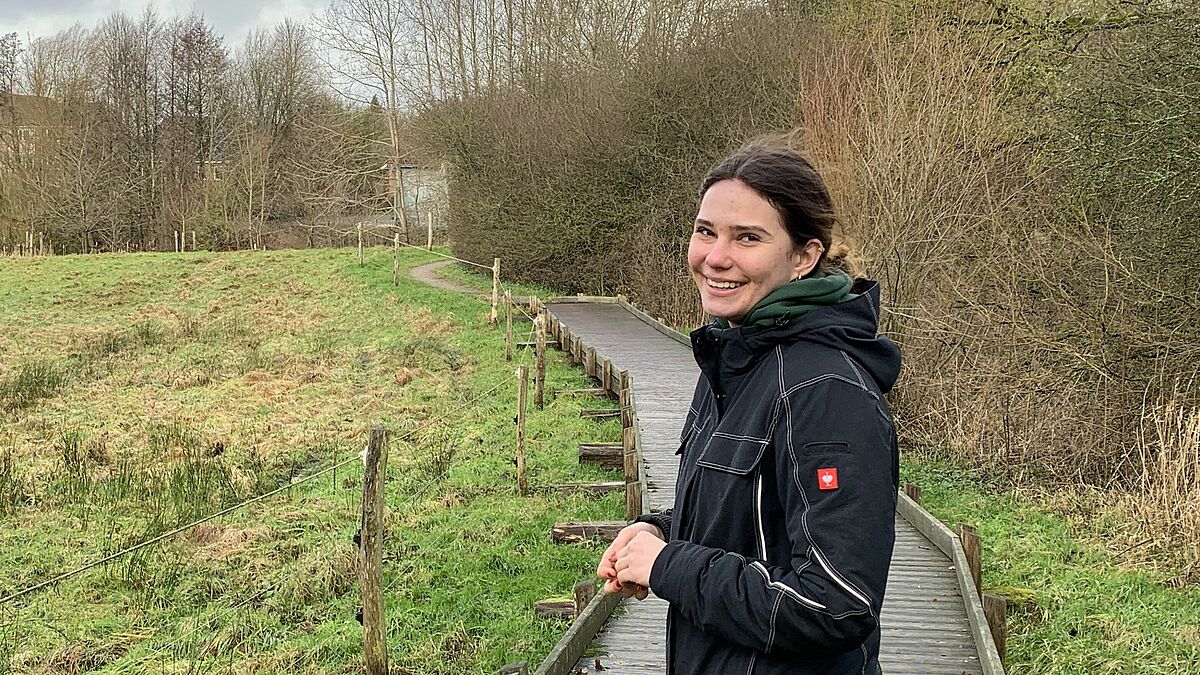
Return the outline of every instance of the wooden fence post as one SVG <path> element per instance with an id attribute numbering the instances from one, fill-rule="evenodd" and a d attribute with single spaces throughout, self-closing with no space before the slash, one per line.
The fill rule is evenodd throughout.
<path id="1" fill-rule="evenodd" d="M 622 435 L 623 461 L 626 484 L 626 519 L 631 520 L 642 514 L 641 505 L 642 497 L 639 476 L 640 463 L 636 442 L 635 429 L 631 427 L 623 428 Z"/>
<path id="2" fill-rule="evenodd" d="M 919 485 L 911 483 L 906 483 L 904 489 L 905 494 L 915 503 L 920 504 L 922 491 Z"/>
<path id="3" fill-rule="evenodd" d="M 178 230 L 174 230 L 174 252 L 178 253 L 179 251 L 180 238 L 180 234 Z"/>
<path id="4" fill-rule="evenodd" d="M 433 213 L 428 211 L 427 216 L 427 250 L 432 250 L 433 232 Z"/>
<path id="5" fill-rule="evenodd" d="M 497 326 L 498 318 L 499 282 L 500 270 L 500 258 L 496 257 L 493 264 L 492 307 L 491 306 L 490 322 L 493 327 Z"/>
<path id="6" fill-rule="evenodd" d="M 367 675 L 386 675 L 388 671 L 387 644 L 383 611 L 381 576 L 385 469 L 387 458 L 387 430 L 377 425 L 371 429 L 366 452 L 364 471 L 360 551 L 360 580 L 362 595 L 365 660 Z"/>
<path id="7" fill-rule="evenodd" d="M 597 585 L 595 579 L 588 579 L 574 584 L 573 590 L 575 613 L 576 617 L 581 615 L 583 611 L 592 600 L 597 592 Z"/>
<path id="8" fill-rule="evenodd" d="M 528 484 L 525 451 L 525 425 L 527 393 L 528 366 L 520 366 L 518 370 L 519 387 L 518 392 L 517 433 L 517 445 L 516 452 L 518 487 L 519 493 L 523 496 L 528 493 Z"/>
<path id="9" fill-rule="evenodd" d="M 982 551 L 981 542 L 975 527 L 960 523 L 957 527 L 957 533 L 962 544 L 977 594 L 981 593 L 981 557 Z"/>
<path id="10" fill-rule="evenodd" d="M 357 261 L 360 266 L 364 263 L 363 238 L 363 226 L 361 222 L 357 224 L 357 234 L 358 248 Z"/>
<path id="11" fill-rule="evenodd" d="M 506 361 L 511 361 L 513 348 L 512 325 L 513 320 L 512 313 L 512 307 L 513 309 L 511 290 L 506 290 L 504 294 L 506 324 L 505 341 L 505 357 Z"/>
<path id="12" fill-rule="evenodd" d="M 195 228 L 191 232 L 191 243 L 193 251 L 197 250 L 196 235 Z"/>
<path id="13" fill-rule="evenodd" d="M 399 232 L 396 232 L 394 236 L 393 247 L 393 265 L 392 274 L 393 286 L 398 286 L 399 274 L 399 261 L 400 239 Z"/>
<path id="14" fill-rule="evenodd" d="M 546 331 L 547 311 L 544 307 L 539 310 L 535 320 L 535 377 L 534 398 L 535 404 L 539 410 L 544 409 L 544 393 L 546 361 Z"/>
<path id="15" fill-rule="evenodd" d="M 999 656 L 1002 664 L 1004 662 L 1006 653 L 1006 621 L 1007 603 L 1005 597 L 985 592 L 982 596 L 983 610 Z"/>

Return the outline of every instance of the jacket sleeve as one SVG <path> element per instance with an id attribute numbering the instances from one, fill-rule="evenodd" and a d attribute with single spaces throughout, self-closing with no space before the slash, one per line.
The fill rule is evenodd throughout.
<path id="1" fill-rule="evenodd" d="M 858 646 L 877 629 L 894 539 L 896 489 L 893 478 L 896 455 L 895 434 L 884 404 L 869 391 L 829 378 L 781 401 L 779 418 L 772 436 L 771 463 L 764 461 L 759 467 L 769 472 L 760 479 L 773 482 L 782 514 L 759 529 L 757 555 L 743 555 L 682 541 L 671 541 L 654 562 L 650 582 L 655 593 L 671 602 L 685 618 L 701 628 L 743 646 L 764 652 L 804 654 L 845 652 Z M 766 561 L 766 548 L 777 562 L 790 556 L 790 565 L 773 565 Z M 819 476 L 832 476 L 821 490 Z"/>
<path id="2" fill-rule="evenodd" d="M 654 525 L 661 531 L 665 540 L 669 540 L 671 536 L 672 517 L 673 509 L 667 509 L 661 512 L 646 514 L 637 517 L 634 522 L 642 522 Z"/>

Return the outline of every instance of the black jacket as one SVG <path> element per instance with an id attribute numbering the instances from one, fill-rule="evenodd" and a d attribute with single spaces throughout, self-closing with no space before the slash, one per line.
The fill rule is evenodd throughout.
<path id="1" fill-rule="evenodd" d="M 775 673 L 878 673 L 879 619 L 893 546 L 898 464 L 896 437 L 884 394 L 893 386 L 899 371 L 900 351 L 891 340 L 877 335 L 879 290 L 872 281 L 854 299 L 766 327 L 720 329 L 713 324 L 691 333 L 694 353 L 702 371 L 681 437 L 681 459 L 673 511 L 641 517 L 671 535 L 651 570 L 652 591 L 670 602 L 667 633 L 668 672 L 677 675 Z"/>

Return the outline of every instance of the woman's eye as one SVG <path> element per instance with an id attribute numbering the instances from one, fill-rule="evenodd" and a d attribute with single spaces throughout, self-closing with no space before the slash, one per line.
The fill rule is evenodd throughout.
<path id="1" fill-rule="evenodd" d="M 755 242 L 759 241 L 759 237 L 756 235 L 748 233 L 742 234 L 739 238 L 739 240 L 749 242 Z"/>

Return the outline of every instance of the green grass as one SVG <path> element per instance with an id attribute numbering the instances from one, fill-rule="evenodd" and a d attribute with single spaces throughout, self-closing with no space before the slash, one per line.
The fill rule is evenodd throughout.
<path id="1" fill-rule="evenodd" d="M 902 468 L 903 480 L 922 486 L 922 505 L 945 522 L 975 524 L 983 542 L 983 586 L 1009 598 L 1007 667 L 1009 673 L 1200 673 L 1200 589 L 1172 589 L 1146 572 L 1123 567 L 1113 556 L 1082 533 L 1071 530 L 1066 521 L 1043 510 L 1032 499 L 1005 492 L 981 489 L 981 480 L 943 462 L 929 459 L 910 462 L 907 457 Z"/>
<path id="2" fill-rule="evenodd" d="M 503 355 L 503 331 L 486 327 L 487 304 L 404 279 L 391 286 L 391 251 L 378 247 L 358 267 L 353 250 L 71 256 L 13 261 L 0 268 L 0 347 L 0 596 L 12 592 L 358 454 L 373 423 L 390 427 L 384 578 L 389 644 L 395 672 L 437 673 L 492 672 L 511 660 L 540 661 L 566 628 L 564 622 L 533 619 L 532 602 L 565 594 L 594 569 L 598 546 L 553 546 L 547 533 L 555 520 L 619 519 L 624 503 L 618 494 L 599 500 L 545 493 L 517 496 L 513 463 L 516 380 Z M 354 545 L 361 494 L 361 468 L 358 462 L 0 608 L 0 672 L 354 672 L 362 664 Z M 586 400 L 561 399 L 528 414 L 529 466 L 533 485 L 611 479 L 610 473 L 576 464 L 574 447 L 581 441 L 616 441 L 620 423 L 578 419 Z M 552 351 L 547 388 L 585 386 L 579 372 Z M 418 251 L 404 252 L 404 269 L 438 258 Z"/>

